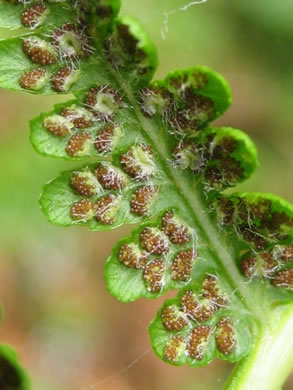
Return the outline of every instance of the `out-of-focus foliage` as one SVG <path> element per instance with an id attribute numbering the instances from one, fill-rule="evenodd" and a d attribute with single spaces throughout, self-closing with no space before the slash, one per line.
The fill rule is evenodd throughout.
<path id="1" fill-rule="evenodd" d="M 93 389 L 179 389 L 218 390 L 231 369 L 223 363 L 215 363 L 210 367 L 202 369 L 174 368 L 166 366 L 150 353 L 146 353 L 135 366 L 118 373 L 148 349 L 148 339 L 145 329 L 157 305 L 151 302 L 138 302 L 126 307 L 107 295 L 102 278 L 104 260 L 122 232 L 95 235 L 79 230 L 58 229 L 47 224 L 39 211 L 38 198 L 40 185 L 63 169 L 68 169 L 65 162 L 47 161 L 33 152 L 28 140 L 28 120 L 40 111 L 47 111 L 52 105 L 52 99 L 1 92 L 0 120 L 1 138 L 0 154 L 1 170 L 0 214 L 1 218 L 1 251 L 0 294 L 6 313 L 1 332 L 1 340 L 13 344 L 19 351 L 34 379 L 33 390 L 64 390 L 85 388 L 118 372 L 117 376 Z M 293 58 L 292 51 L 293 31 L 291 19 L 293 5 L 291 1 L 266 0 L 229 2 L 225 0 L 210 0 L 203 5 L 191 7 L 188 11 L 175 13 L 169 17 L 169 33 L 164 41 L 160 32 L 164 22 L 163 12 L 180 7 L 185 0 L 149 0 L 143 3 L 132 0 L 124 0 L 122 12 L 139 17 L 158 48 L 160 59 L 158 78 L 177 67 L 187 67 L 199 63 L 215 68 L 227 78 L 232 87 L 234 102 L 232 109 L 221 121 L 250 132 L 260 151 L 260 167 L 254 177 L 241 188 L 247 190 L 272 192 L 293 201 L 292 174 L 292 134 Z M 291 389 L 292 383 L 289 378 L 286 390 Z"/>

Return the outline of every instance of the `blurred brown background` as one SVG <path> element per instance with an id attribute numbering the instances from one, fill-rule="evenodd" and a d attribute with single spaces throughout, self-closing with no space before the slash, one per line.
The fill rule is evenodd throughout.
<path id="1" fill-rule="evenodd" d="M 107 293 L 103 280 L 103 264 L 113 245 L 120 236 L 130 231 L 128 227 L 109 233 L 90 233 L 80 228 L 63 229 L 49 225 L 39 210 L 38 199 L 41 186 L 63 169 L 70 169 L 73 164 L 43 158 L 35 153 L 30 145 L 28 120 L 40 112 L 50 109 L 55 99 L 8 92 L 1 90 L 0 95 L 0 147 L 1 177 L 0 205 L 1 227 L 0 236 L 1 244 L 0 299 L 6 313 L 1 329 L 1 341 L 12 344 L 19 352 L 26 367 L 32 376 L 33 390 L 219 390 L 232 367 L 224 362 L 216 361 L 208 367 L 197 369 L 172 367 L 160 361 L 150 350 L 147 326 L 162 301 L 141 301 L 127 305 L 119 303 Z M 169 33 L 164 41 L 161 34 L 165 12 L 187 4 L 184 0 L 124 0 L 122 11 L 139 18 L 158 47 L 160 62 L 157 76 L 161 77 L 174 68 L 202 64 L 213 68 L 224 75 L 232 87 L 234 102 L 232 109 L 218 122 L 247 131 L 258 146 L 261 166 L 252 179 L 240 187 L 254 191 L 273 192 L 293 202 L 292 168 L 293 126 L 293 0 L 236 0 L 210 0 L 204 4 L 191 7 L 188 11 L 175 13 L 169 17 Z M 293 375 L 284 388 L 288 390 L 293 388 Z"/>

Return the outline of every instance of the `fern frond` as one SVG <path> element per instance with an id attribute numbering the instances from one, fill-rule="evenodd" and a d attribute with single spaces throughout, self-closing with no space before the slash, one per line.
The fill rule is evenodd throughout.
<path id="1" fill-rule="evenodd" d="M 139 224 L 131 236 L 120 241 L 106 262 L 105 279 L 109 292 L 124 302 L 145 298 L 156 298 L 170 289 L 179 290 L 178 297 L 165 302 L 150 326 L 151 341 L 157 356 L 172 364 L 206 365 L 216 357 L 232 362 L 239 361 L 249 353 L 262 328 L 274 321 L 274 305 L 292 301 L 293 279 L 293 258 L 292 241 L 293 206 L 272 195 L 232 193 L 231 188 L 249 178 L 258 165 L 256 148 L 245 132 L 227 127 L 212 127 L 211 123 L 225 112 L 231 104 L 231 94 L 228 84 L 220 75 L 203 66 L 172 72 L 163 80 L 151 81 L 157 65 L 156 50 L 140 25 L 130 17 L 118 17 L 119 2 L 110 0 L 88 1 L 41 1 L 39 11 L 35 2 L 9 1 L 0 0 L 0 26 L 17 29 L 21 26 L 29 29 L 22 35 L 0 42 L 0 87 L 16 90 L 26 90 L 37 94 L 72 93 L 76 99 L 55 106 L 51 112 L 42 114 L 31 121 L 31 142 L 38 152 L 48 157 L 87 161 L 82 167 L 62 174 L 45 186 L 41 198 L 41 208 L 50 221 L 61 226 L 82 225 L 93 231 L 109 230 L 125 224 Z"/>

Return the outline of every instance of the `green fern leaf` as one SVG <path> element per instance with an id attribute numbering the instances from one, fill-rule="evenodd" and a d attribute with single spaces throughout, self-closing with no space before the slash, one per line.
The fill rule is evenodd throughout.
<path id="1" fill-rule="evenodd" d="M 208 364 L 216 357 L 233 362 L 239 361 L 250 352 L 262 329 L 269 327 L 279 316 L 274 308 L 292 301 L 293 279 L 293 206 L 272 195 L 232 193 L 231 188 L 249 178 L 258 165 L 256 148 L 248 136 L 241 131 L 227 127 L 212 127 L 211 123 L 225 112 L 231 104 L 230 88 L 222 77 L 208 68 L 200 66 L 170 73 L 164 80 L 152 81 L 157 64 L 156 50 L 139 24 L 130 17 L 118 17 L 119 2 L 110 0 L 82 1 L 42 2 L 43 11 L 35 12 L 34 3 L 10 2 L 0 0 L 1 22 L 4 27 L 17 28 L 22 25 L 29 29 L 24 35 L 0 42 L 0 87 L 17 90 L 24 89 L 37 94 L 73 93 L 75 99 L 55 106 L 51 112 L 42 114 L 31 121 L 31 143 L 38 152 L 49 157 L 86 161 L 84 166 L 61 174 L 45 186 L 40 200 L 42 209 L 49 221 L 61 226 L 82 225 L 93 231 L 109 230 L 125 224 L 139 224 L 131 236 L 118 242 L 106 263 L 105 279 L 109 292 L 125 303 L 141 298 L 157 298 L 170 289 L 178 291 L 178 296 L 164 303 L 149 328 L 152 345 L 156 354 L 171 364 L 197 366 Z"/>
<path id="2" fill-rule="evenodd" d="M 4 345 L 0 345 L 0 386 L 2 390 L 28 390 L 30 386 L 29 380 L 26 374 L 19 364 L 18 358 L 16 354 L 12 348 L 8 346 Z"/>

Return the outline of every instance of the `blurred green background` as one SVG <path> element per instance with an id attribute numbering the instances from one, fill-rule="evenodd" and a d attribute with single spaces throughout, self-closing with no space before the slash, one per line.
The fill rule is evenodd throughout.
<path id="1" fill-rule="evenodd" d="M 57 99 L 10 92 L 0 90 L 0 157 L 1 171 L 0 211 L 1 221 L 0 233 L 1 247 L 0 295 L 5 311 L 5 317 L 1 329 L 1 341 L 12 344 L 19 352 L 26 368 L 32 376 L 33 390 L 202 390 L 219 390 L 233 366 L 217 360 L 207 368 L 193 369 L 185 367 L 175 368 L 162 362 L 150 351 L 147 326 L 162 301 L 141 301 L 126 305 L 119 303 L 107 293 L 103 280 L 103 264 L 113 245 L 120 236 L 130 231 L 128 227 L 109 233 L 90 233 L 80 228 L 65 229 L 51 226 L 39 211 L 38 198 L 42 185 L 62 170 L 71 168 L 73 164 L 43 158 L 35 153 L 29 142 L 29 119 L 50 108 Z M 164 21 L 164 12 L 186 5 L 185 0 L 123 0 L 122 12 L 138 17 L 158 47 L 160 62 L 157 77 L 161 77 L 176 67 L 186 67 L 198 64 L 206 65 L 223 74 L 232 87 L 234 103 L 231 109 L 218 123 L 240 128 L 248 132 L 259 148 L 260 168 L 250 181 L 242 185 L 242 189 L 275 193 L 293 202 L 292 168 L 293 164 L 293 43 L 293 0 L 236 0 L 209 0 L 204 4 L 191 7 L 185 12 L 177 12 L 169 17 L 169 32 L 164 40 L 161 33 Z M 293 375 L 284 386 L 284 390 L 293 389 Z"/>

